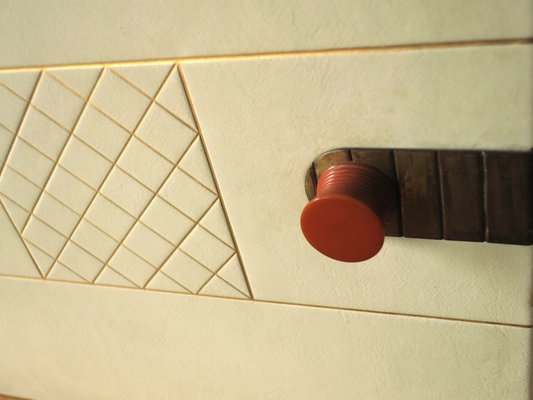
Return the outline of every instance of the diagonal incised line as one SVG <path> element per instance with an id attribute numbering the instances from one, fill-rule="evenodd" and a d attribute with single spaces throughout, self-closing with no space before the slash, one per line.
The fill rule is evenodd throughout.
<path id="1" fill-rule="evenodd" d="M 236 254 L 235 250 L 214 272 L 208 267 L 206 266 L 196 258 L 191 255 L 184 250 L 183 249 L 179 249 L 182 253 L 197 263 L 212 274 L 208 280 L 194 293 L 200 295 L 202 290 L 216 277 L 240 293 L 247 298 L 250 299 L 249 295 L 243 292 L 218 274 Z"/>
<path id="2" fill-rule="evenodd" d="M 64 126 L 59 122 L 57 121 L 38 106 L 34 104 L 31 104 L 32 110 L 34 110 L 46 118 L 55 125 L 59 128 L 66 132 L 67 134 L 71 131 L 66 127 Z"/>
<path id="3" fill-rule="evenodd" d="M 196 128 L 192 126 L 188 123 L 186 122 L 179 116 L 174 112 L 167 108 L 166 106 L 156 99 L 156 102 L 159 107 L 160 107 L 175 118 L 181 123 L 196 133 L 198 133 L 197 128 Z"/>
<path id="4" fill-rule="evenodd" d="M 20 132 L 23 125 L 27 116 L 34 98 L 42 79 L 44 72 L 40 71 L 36 81 L 35 85 L 27 102 L 23 115 L 15 133 L 10 144 L 9 149 L 0 169 L 0 180 L 3 175 L 6 165 L 7 167 L 8 160 L 14 148 L 15 143 L 20 136 Z M 45 278 L 43 271 L 41 271 L 35 258 L 29 249 L 22 236 L 24 230 L 20 230 L 16 226 L 13 221 L 11 221 L 17 232 L 23 244 L 34 263 L 37 270 L 43 279 Z M 28 215 L 28 220 L 25 221 L 24 228 L 31 216 L 31 212 Z M 5 212 L 11 220 L 9 213 Z"/>
<path id="5" fill-rule="evenodd" d="M 140 286 L 138 285 L 130 279 L 120 272 L 110 266 L 107 266 L 108 270 L 109 269 L 135 286 L 133 287 L 140 290 Z M 88 281 L 89 284 L 92 284 L 104 286 L 114 286 L 116 285 L 110 285 L 103 283 Z M 123 286 L 116 286 L 118 287 L 125 287 Z"/>
<path id="6" fill-rule="evenodd" d="M 29 100 L 25 98 L 9 86 L 4 83 L 1 80 L 0 83 L 0 87 L 2 87 L 26 103 L 26 102 L 30 101 Z"/>
<path id="7" fill-rule="evenodd" d="M 33 262 L 35 267 L 37 270 L 40 276 L 44 279 L 44 275 L 40 268 L 39 267 L 37 262 L 35 258 L 31 252 L 27 244 L 23 238 L 22 237 L 14 222 L 6 208 L 2 200 L 0 198 L 0 206 L 4 211 L 10 222 L 17 233 L 22 243 Z"/>
<path id="8" fill-rule="evenodd" d="M 274 306 L 298 308 L 302 309 L 318 310 L 337 313 L 350 313 L 371 314 L 398 317 L 399 318 L 416 318 L 424 320 L 449 322 L 490 326 L 531 330 L 533 325 L 507 322 L 502 322 L 437 316 L 433 315 L 415 314 L 381 311 L 322 305 L 262 299 L 241 298 L 204 294 L 200 293 L 197 296 L 213 299 L 218 299 L 233 302 L 252 302 Z M 149 288 L 143 289 L 135 285 L 132 287 L 127 287 L 110 284 L 100 284 L 100 286 L 129 290 L 135 290 L 139 291 L 143 290 L 147 290 L 164 294 L 169 294 L 177 296 L 190 296 L 194 294 Z M 36 278 L 25 276 L 18 276 L 6 274 L 0 276 L 14 280 L 35 281 L 41 281 L 41 278 Z M 80 282 L 70 282 L 55 281 L 59 283 L 82 285 L 88 285 L 88 283 Z M 167 277 L 169 276 L 163 273 Z"/>
<path id="9" fill-rule="evenodd" d="M 100 272 L 96 276 L 93 282 L 95 282 L 109 263 L 120 247 L 128 237 L 138 223 L 144 225 L 141 220 L 140 220 L 155 198 L 159 197 L 178 211 L 184 215 L 180 210 L 160 196 L 158 195 L 161 189 L 172 175 L 174 171 L 178 169 L 178 165 L 190 151 L 198 135 L 197 133 L 180 157 L 175 163 L 175 165 L 164 179 L 152 196 L 134 223 L 128 230 L 104 265 Z M 155 268 L 155 272 L 147 281 L 143 287 L 145 288 L 153 279 L 176 250 L 186 238 L 199 223 L 216 202 L 219 196 L 216 196 L 212 203 L 203 214 L 198 221 L 194 221 L 194 225 L 184 237 L 176 246 L 165 259 L 158 268 Z M 154 99 L 148 108 L 155 104 L 155 100 L 171 76 L 174 68 L 171 68 L 163 83 L 154 97 Z"/>
<path id="10" fill-rule="evenodd" d="M 132 134 L 129 128 L 128 128 L 123 125 L 112 116 L 97 105 L 95 103 L 91 102 L 90 101 L 90 106 L 96 111 L 103 116 L 104 116 L 111 122 L 115 125 L 120 128 L 124 131 L 129 135 L 131 135 Z"/>
<path id="11" fill-rule="evenodd" d="M 126 132 L 128 135 L 132 135 L 132 132 L 127 128 L 98 106 L 92 102 L 90 102 L 90 106 L 96 111 L 108 119 L 117 126 Z M 155 148 L 148 142 L 140 136 L 136 135 L 135 139 L 139 141 L 149 148 L 154 152 L 167 161 L 173 164 L 175 162 Z M 172 113 L 168 113 L 175 119 L 180 123 L 182 123 L 182 121 Z M 187 126 L 192 132 L 196 137 L 199 133 L 195 130 L 191 129 Z M 153 102 L 161 107 L 161 105 L 156 101 Z M 102 155 L 99 150 L 94 149 L 101 155 Z M 79 137 L 76 135 L 78 139 Z"/>
<path id="12" fill-rule="evenodd" d="M 109 71 L 118 78 L 133 88 L 142 95 L 150 100 L 155 102 L 155 98 L 159 92 L 159 90 L 154 97 L 153 97 L 148 94 L 137 85 L 125 77 L 113 68 L 109 68 Z M 173 65 L 170 69 L 171 70 L 173 69 Z"/>
<path id="13" fill-rule="evenodd" d="M 32 102 L 37 91 L 39 85 L 42 79 L 44 73 L 45 72 L 41 71 L 36 81 L 35 85 L 28 101 L 22 117 L 14 136 L 12 140 L 5 158 L 0 169 L 0 178 L 2 177 L 5 167 L 12 152 L 16 141 L 20 134 L 21 129 L 26 118 Z"/>
<path id="14" fill-rule="evenodd" d="M 56 260 L 54 263 L 54 264 L 56 263 L 60 265 L 67 270 L 77 276 L 81 279 L 82 279 L 84 283 L 90 283 L 88 280 L 72 269 L 66 265 Z M 76 282 L 74 281 L 67 281 L 70 282 Z M 54 280 L 53 278 L 52 280 Z"/>
<path id="15" fill-rule="evenodd" d="M 58 166 L 59 161 L 61 158 L 72 138 L 74 130 L 76 129 L 88 105 L 88 102 L 86 102 L 83 107 L 78 116 L 73 127 L 69 132 L 68 137 L 63 146 L 60 153 L 55 161 L 54 165 L 44 184 L 40 193 L 36 201 L 33 206 L 29 216 L 24 225 L 22 230 L 22 234 L 24 234 L 32 215 L 40 202 L 47 187 Z M 93 95 L 103 75 L 104 70 L 102 70 L 99 75 L 93 88 L 90 93 L 89 98 Z"/>
<path id="16" fill-rule="evenodd" d="M 49 72 L 48 75 L 58 83 L 64 87 L 73 94 L 75 95 L 85 102 L 87 102 L 90 96 L 85 96 L 77 89 L 73 87 L 68 83 L 60 77 L 53 73 L 59 68 L 45 68 Z M 105 65 L 94 65 L 88 68 L 87 67 L 75 68 L 70 67 L 71 72 L 74 69 L 89 69 L 100 70 L 101 74 L 105 68 L 109 72 L 111 67 Z M 63 67 L 58 69 L 64 69 Z"/>
<path id="17" fill-rule="evenodd" d="M 183 249 L 179 249 L 180 253 L 181 252 L 189 258 L 211 273 L 216 273 L 211 268 L 207 266 L 202 262 L 185 250 Z M 233 256 L 234 252 L 223 262 L 225 263 Z M 216 268 L 217 272 L 220 267 Z"/>
<path id="18" fill-rule="evenodd" d="M 150 278 L 149 278 L 144 287 L 146 287 L 154 278 L 158 272 L 160 272 L 167 262 L 179 249 L 182 244 L 189 236 L 199 224 L 200 222 L 214 206 L 218 198 L 217 196 L 208 208 L 204 212 L 197 221 L 194 222 L 194 224 L 174 248 L 172 251 L 159 266 Z M 209 268 L 198 262 L 201 266 L 209 270 Z M 182 250 L 181 251 L 185 254 L 191 258 L 192 258 Z"/>
<path id="19" fill-rule="evenodd" d="M 213 180 L 220 199 L 220 203 L 224 214 L 225 220 L 233 242 L 234 248 L 240 263 L 242 273 L 244 277 L 251 299 L 254 299 L 254 296 L 250 280 L 244 264 L 232 225 L 230 221 L 219 183 L 216 177 L 214 167 L 210 156 L 207 149 L 203 132 L 199 122 L 198 115 L 193 103 L 190 91 L 183 71 L 180 64 L 177 64 L 177 68 L 179 75 L 193 118 L 198 130 L 198 135 L 201 141 L 202 147 L 204 151 Z"/>
<path id="20" fill-rule="evenodd" d="M 72 238 L 70 234 L 65 234 L 40 217 L 34 214 L 33 218 L 41 223 L 46 226 L 58 235 L 64 239 L 71 242 L 97 261 L 103 265 L 107 262 L 99 256 L 95 254 L 83 244 L 76 239 Z M 133 249 L 129 247 L 124 244 L 121 245 L 143 261 L 150 266 L 155 270 L 158 268 L 148 260 Z M 24 239 L 36 247 L 44 253 L 54 260 L 54 262 L 59 262 L 59 255 L 56 257 L 51 254 L 26 238 Z M 118 243 L 119 241 L 115 239 L 88 220 L 84 218 L 84 221 L 91 225 L 107 237 L 114 242 Z M 170 245 L 174 246 L 173 244 Z"/>
<path id="21" fill-rule="evenodd" d="M 139 224 L 145 225 L 141 220 L 144 214 L 151 205 L 161 190 L 177 168 L 177 166 L 174 166 L 163 180 L 157 189 L 152 195 L 148 202 L 134 222 L 120 241 L 115 249 L 104 265 L 104 266 L 95 279 L 101 274 L 105 267 L 111 260 L 136 226 Z M 185 152 L 181 157 L 188 152 L 189 147 Z M 156 268 L 156 273 L 160 269 Z M 175 251 L 173 250 L 171 254 Z M 145 285 L 149 282 L 147 281 Z"/>
<path id="22" fill-rule="evenodd" d="M 79 136 L 74 131 L 73 136 L 79 141 L 110 163 L 114 165 L 114 160 L 106 155 L 89 143 L 83 138 Z M 31 109 L 34 109 L 67 133 L 70 131 L 61 125 L 50 116 L 33 104 Z M 55 164 L 56 160 L 45 153 L 40 149 L 20 136 L 19 139 L 23 141 Z M 119 165 L 115 166 L 136 181 L 141 185 L 150 191 L 153 192 L 148 186 Z M 161 154 L 149 144 L 138 137 L 135 138 L 137 139 L 167 161 L 171 163 L 173 162 Z M 83 180 L 70 171 L 68 172 L 81 181 L 86 184 Z M 128 131 L 125 131 L 129 136 L 132 134 Z M 120 126 L 120 128 L 125 129 L 124 127 Z M 11 130 L 6 129 L 11 133 Z M 113 123 L 115 121 L 109 120 Z M 90 105 L 94 108 L 93 104 Z M 63 167 L 60 164 L 59 167 Z"/>
<path id="23" fill-rule="evenodd" d="M 352 47 L 332 48 L 322 48 L 311 50 L 291 50 L 267 52 L 245 53 L 234 53 L 218 55 L 212 55 L 208 54 L 167 58 L 146 59 L 137 59 L 125 61 L 111 61 L 103 63 L 88 62 L 84 63 L 51 64 L 45 65 L 20 66 L 0 68 L 1 72 L 35 71 L 44 69 L 52 71 L 56 69 L 73 68 L 108 67 L 108 68 L 142 64 L 151 64 L 156 65 L 170 63 L 188 63 L 223 62 L 239 60 L 257 60 L 277 58 L 318 56 L 333 55 L 346 55 L 362 53 L 374 53 L 405 51 L 434 50 L 453 48 L 527 45 L 533 43 L 533 37 L 528 36 L 500 39 L 483 39 L 414 43 Z"/>
<path id="24" fill-rule="evenodd" d="M 58 77 L 51 71 L 49 73 L 48 71 L 48 76 L 66 89 L 74 95 L 79 98 L 86 103 L 87 99 L 87 98 L 84 97 L 69 85 L 63 81 L 63 80 Z M 100 70 L 100 74 L 103 70 L 103 68 L 101 72 Z"/>
<path id="25" fill-rule="evenodd" d="M 218 196 L 218 193 L 217 193 L 200 181 L 190 173 L 178 165 L 178 169 L 186 175 L 193 180 L 199 185 L 208 191 L 217 196 Z"/>
<path id="26" fill-rule="evenodd" d="M 15 132 L 14 132 L 9 128 L 1 122 L 0 123 L 0 128 L 1 128 L 8 132 L 9 134 L 14 135 L 17 133 Z"/>
<path id="27" fill-rule="evenodd" d="M 46 192 L 46 188 L 51 177 L 55 171 L 58 166 L 60 167 L 58 163 L 70 140 L 75 134 L 74 132 L 80 121 L 88 105 L 91 104 L 91 98 L 97 87 L 103 75 L 106 71 L 110 72 L 104 68 L 101 70 L 97 80 L 89 96 L 86 100 L 82 110 L 76 121 L 72 130 L 65 130 L 69 132 L 69 136 L 60 153 L 55 163 L 54 167 L 48 178 L 48 179 L 44 185 L 44 188 L 39 187 L 42 190 L 37 201 L 32 209 L 24 226 L 23 230 L 26 229 L 28 222 L 34 214 L 34 211 L 40 202 L 44 192 Z M 157 94 L 155 95 L 147 109 L 141 118 L 141 119 L 133 131 L 130 137 L 131 138 L 137 129 L 139 125 L 145 117 L 147 113 L 156 102 L 156 98 L 164 86 L 170 75 L 175 72 L 175 67 L 177 71 L 177 67 L 176 65 L 169 69 L 169 74 L 159 89 Z M 191 142 L 186 150 L 178 161 L 173 169 L 169 173 L 167 177 L 159 189 L 155 192 L 147 206 L 143 211 L 142 216 L 144 212 L 150 205 L 152 201 L 158 194 L 161 188 L 171 175 L 177 167 L 181 170 L 181 168 L 177 166 L 181 160 L 190 150 L 191 145 L 198 139 L 198 135 L 196 135 Z M 59 258 L 64 250 L 65 246 L 67 245 L 79 224 L 83 220 L 84 216 L 88 209 L 92 206 L 94 199 L 98 194 L 106 180 L 107 176 L 106 177 L 100 186 L 96 191 L 91 202 L 83 214 L 80 218 L 79 222 L 75 228 L 65 244 L 61 250 L 57 258 Z M 197 181 L 192 175 L 191 178 L 217 196 L 213 201 L 213 202 L 200 219 L 196 221 L 190 232 L 183 238 L 185 239 L 199 224 L 199 223 L 205 215 L 212 207 L 216 201 L 219 197 L 218 193 L 213 192 L 202 183 Z M 51 77 L 72 92 L 72 90 L 65 84 L 54 76 Z M 110 171 L 115 167 L 117 167 L 116 162 L 121 154 L 118 155 L 114 164 L 110 167 Z M 134 225 L 140 222 L 138 217 Z M 190 174 L 186 171 L 181 171 L 190 176 Z M 127 147 L 127 143 L 123 146 L 123 150 Z M 181 245 L 181 241 L 176 247 L 177 249 Z M 31 100 L 28 104 L 29 108 L 31 104 Z M 77 94 L 77 98 L 81 96 L 76 93 L 73 94 Z M 180 79 L 184 78 L 179 75 Z M 227 244 L 221 241 L 225 245 L 227 246 Z M 184 86 L 185 84 L 183 81 L 182 83 Z M 215 235 L 214 235 L 217 239 L 219 238 Z M 128 234 L 124 237 L 127 238 Z M 44 74 L 41 72 L 41 76 Z M 49 271 L 48 275 L 52 271 Z"/>
<path id="28" fill-rule="evenodd" d="M 197 129 L 193 127 L 183 120 L 180 116 L 175 114 L 159 101 L 157 100 L 156 96 L 153 97 L 147 93 L 137 85 L 114 69 L 110 68 L 110 71 L 126 83 L 130 85 L 146 97 L 150 99 L 155 101 L 156 104 L 164 110 L 175 118 L 182 124 L 196 133 L 197 133 Z M 175 63 L 170 70 L 174 73 L 174 69 L 179 75 Z M 145 63 L 141 63 L 138 65 L 145 65 Z"/>
<path id="29" fill-rule="evenodd" d="M 185 294 L 194 294 L 193 292 L 184 286 L 175 279 L 163 271 L 160 271 L 158 275 L 163 275 L 188 293 Z M 150 282 L 152 282 L 154 277 L 149 278 L 151 279 L 140 289 L 153 290 L 159 290 L 150 288 L 147 287 Z"/>
<path id="30" fill-rule="evenodd" d="M 65 264 L 61 262 L 47 251 L 35 243 L 31 240 L 27 238 L 23 240 L 40 251 L 51 259 L 52 259 L 52 264 L 53 266 L 57 263 L 61 265 L 75 273 L 80 276 L 76 271 L 69 267 Z M 99 262 L 101 263 L 104 262 L 91 253 L 80 244 L 72 241 L 78 247 Z M 110 267 L 109 268 L 131 283 L 136 287 L 139 288 L 135 283 L 118 271 L 117 271 Z M 88 284 L 93 284 L 90 280 L 82 277 Z M 64 237 L 66 236 L 60 234 Z M 53 227 L 50 228 L 54 229 Z M 44 279 L 44 274 L 43 277 Z"/>
<path id="31" fill-rule="evenodd" d="M 222 264 L 222 265 L 218 267 L 215 271 L 209 271 L 213 273 L 212 274 L 210 278 L 196 291 L 196 294 L 199 294 L 214 278 L 218 273 L 220 271 L 226 266 L 233 257 L 235 255 L 234 251 Z M 182 250 L 184 254 L 185 254 L 197 262 L 199 262 L 198 261 L 188 254 Z"/>
<path id="32" fill-rule="evenodd" d="M 123 243 L 137 224 L 156 197 L 159 191 L 167 181 L 176 167 L 174 166 L 159 186 L 154 193 L 153 191 L 150 199 L 139 215 L 115 248 L 104 264 L 104 265 L 95 277 L 93 283 L 97 280 Z M 155 99 L 152 99 L 146 110 L 134 129 L 131 135 L 118 156 L 115 162 L 116 165 L 128 145 L 135 135 L 135 133 L 142 122 L 152 108 L 155 103 Z M 154 97 L 158 95 L 166 84 L 171 75 L 172 69 L 171 69 L 163 81 Z"/>
<path id="33" fill-rule="evenodd" d="M 105 67 L 100 72 L 94 85 L 78 117 L 64 145 L 48 178 L 40 194 L 38 199 L 33 208 L 29 218 L 25 226 L 26 227 L 28 222 L 42 197 L 45 191 L 47 186 L 50 181 L 52 176 L 58 167 L 59 161 L 73 136 L 73 133 L 79 124 L 89 104 L 89 99 L 93 96 L 96 91 L 99 84 L 105 72 Z M 81 216 L 75 227 L 62 247 L 57 257 L 58 260 L 67 245 L 70 239 L 80 224 L 82 220 Z M 54 267 L 53 265 L 46 275 L 46 278 L 51 273 Z"/>
<path id="34" fill-rule="evenodd" d="M 250 295 L 245 293 L 240 289 L 235 286 L 230 282 L 219 275 L 217 275 L 217 277 L 229 286 L 237 291 L 242 294 L 245 298 L 250 299 L 251 299 Z"/>
<path id="35" fill-rule="evenodd" d="M 114 69 L 110 68 L 110 71 L 115 75 L 126 83 L 130 85 L 146 97 L 155 101 L 156 104 L 174 117 L 182 124 L 197 133 L 197 129 L 191 126 L 180 117 L 170 110 L 159 101 L 157 100 L 156 96 L 153 97 L 147 93 L 141 88 Z M 169 69 L 172 73 L 175 69 L 178 74 L 176 64 L 175 64 Z M 140 63 L 140 65 L 145 65 L 145 63 Z"/>
<path id="36" fill-rule="evenodd" d="M 80 217 L 83 215 L 58 198 L 53 194 L 45 190 L 45 194 L 50 197 L 73 213 Z M 176 245 L 164 236 L 142 221 L 138 222 L 163 240 L 172 246 Z M 6 167 L 11 170 L 25 180 L 38 189 L 43 189 L 38 185 L 26 176 L 8 164 Z M 45 154 L 39 149 L 22 137 L 19 136 L 18 140 L 25 143 L 50 161 L 54 162 L 54 159 Z M 108 201 L 132 218 L 135 219 L 136 217 L 104 194 L 99 193 L 100 196 Z M 93 191 L 96 190 L 91 186 L 90 186 L 74 173 L 58 163 L 58 167 L 78 180 Z M 195 221 L 176 207 L 161 197 L 159 198 L 166 203 L 179 213 L 194 223 Z M 88 219 L 86 217 L 85 220 L 106 235 L 116 241 L 117 240 L 108 233 Z M 30 211 L 6 194 L 0 192 L 3 195 L 15 204 L 23 209 L 28 213 L 30 213 Z M 115 167 L 141 184 L 142 183 L 118 165 L 115 165 Z M 147 187 L 143 184 L 151 193 L 155 193 L 151 189 Z M 109 162 L 113 163 L 113 161 L 108 159 Z M 204 229 L 208 230 L 205 226 Z M 209 232 L 215 236 L 212 232 Z"/>
<path id="37" fill-rule="evenodd" d="M 89 209 L 90 209 L 102 188 L 107 181 L 116 164 L 133 138 L 134 137 L 134 133 L 140 125 L 150 110 L 153 103 L 150 103 L 137 123 L 133 131 L 117 156 L 116 155 L 115 161 L 110 167 L 106 175 L 102 181 L 99 186 L 94 192 L 94 194 L 89 203 L 83 212 L 75 227 L 71 233 L 68 239 L 60 251 L 57 258 L 59 258 L 65 249 L 68 243 L 71 239 L 80 225 Z M 104 67 L 101 72 L 94 87 L 85 104 L 84 109 L 88 106 L 97 86 L 106 70 Z M 106 262 L 95 278 L 92 283 L 98 278 L 108 262 Z M 162 88 L 167 79 L 165 79 L 161 86 Z"/>

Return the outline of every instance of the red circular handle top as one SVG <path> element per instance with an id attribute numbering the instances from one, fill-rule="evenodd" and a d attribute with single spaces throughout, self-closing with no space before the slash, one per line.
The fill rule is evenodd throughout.
<path id="1" fill-rule="evenodd" d="M 301 216 L 301 227 L 305 237 L 312 246 L 320 252 L 331 258 L 346 262 L 357 262 L 366 260 L 377 254 L 383 245 L 384 239 L 383 219 L 388 215 L 394 203 L 395 193 L 395 187 L 391 180 L 379 170 L 366 165 L 347 162 L 331 166 L 321 174 L 317 186 L 317 196 L 306 205 Z"/>

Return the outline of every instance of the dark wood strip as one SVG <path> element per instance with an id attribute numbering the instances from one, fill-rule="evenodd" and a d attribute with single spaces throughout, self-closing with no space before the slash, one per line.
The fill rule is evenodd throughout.
<path id="1" fill-rule="evenodd" d="M 317 179 L 319 179 L 322 172 L 331 166 L 342 162 L 351 161 L 351 154 L 349 149 L 336 149 L 323 154 L 318 158 L 316 159 L 314 163 L 316 174 Z"/>
<path id="2" fill-rule="evenodd" d="M 528 244 L 533 244 L 533 195 L 532 152 L 485 152 L 486 193 L 487 241 L 499 243 Z"/>
<path id="3" fill-rule="evenodd" d="M 436 239 L 442 239 L 442 228 L 440 202 L 440 189 L 436 155 L 435 151 L 409 150 L 395 150 L 394 155 L 400 192 L 403 232 L 404 236 L 409 237 Z"/>
<path id="4" fill-rule="evenodd" d="M 393 154 L 391 150 L 375 149 L 351 149 L 351 161 L 375 167 L 386 175 L 396 184 L 396 173 Z M 400 211 L 399 190 L 397 190 L 396 193 L 395 206 L 391 213 L 384 221 L 384 228 L 386 236 L 402 236 Z"/>
<path id="5" fill-rule="evenodd" d="M 444 239 L 450 240 L 473 241 L 485 241 L 484 205 L 483 186 L 484 175 L 483 170 L 483 159 L 480 152 L 468 151 L 439 151 L 438 156 L 442 202 L 443 230 Z"/>
<path id="6" fill-rule="evenodd" d="M 373 166 L 398 181 L 400 205 L 396 213 L 384 222 L 386 235 L 426 238 L 471 241 L 487 241 L 499 243 L 533 245 L 533 152 L 505 152 L 409 150 L 369 149 L 351 148 L 330 151 L 319 157 L 307 171 L 305 187 L 309 200 L 315 197 L 318 176 L 327 168 L 340 162 L 353 161 Z"/>

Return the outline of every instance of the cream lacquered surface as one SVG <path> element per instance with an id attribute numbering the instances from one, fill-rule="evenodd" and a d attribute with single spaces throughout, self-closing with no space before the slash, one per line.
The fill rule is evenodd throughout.
<path id="1" fill-rule="evenodd" d="M 303 186 L 306 169 L 315 157 L 332 147 L 460 148 L 527 149 L 533 145 L 531 107 L 533 82 L 531 75 L 532 46 L 504 46 L 498 47 L 300 57 L 267 60 L 231 61 L 187 64 L 183 67 L 202 130 L 256 297 L 270 300 L 530 325 L 531 321 L 532 249 L 526 246 L 505 246 L 496 244 L 387 238 L 383 249 L 375 258 L 354 266 L 327 259 L 309 246 L 300 231 L 299 222 L 300 213 L 307 201 Z"/>
<path id="2" fill-rule="evenodd" d="M 298 219 L 306 200 L 303 188 L 304 175 L 311 161 L 321 152 L 338 146 L 488 149 L 530 149 L 533 145 L 532 19 L 531 0 L 496 1 L 286 2 L 140 2 L 16 2 L 0 1 L 0 311 L 0 393 L 35 399 L 324 399 L 528 399 L 531 395 L 531 303 L 533 276 L 532 247 L 390 238 L 377 258 L 355 266 L 334 262 L 313 251 L 300 234 Z"/>

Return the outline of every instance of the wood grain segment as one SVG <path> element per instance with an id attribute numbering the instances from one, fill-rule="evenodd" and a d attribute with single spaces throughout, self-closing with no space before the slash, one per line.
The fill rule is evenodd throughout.
<path id="1" fill-rule="evenodd" d="M 532 153 L 485 152 L 486 194 L 487 241 L 498 243 L 533 244 L 533 199 L 532 192 L 533 188 L 532 161 Z"/>
<path id="2" fill-rule="evenodd" d="M 331 150 L 318 157 L 308 171 L 306 177 L 306 192 L 309 199 L 315 197 L 317 180 L 325 169 L 341 162 L 351 161 L 372 166 L 380 170 L 397 184 L 399 201 L 394 211 L 384 222 L 385 234 L 389 236 L 401 236 L 418 238 L 500 243 L 529 245 L 533 243 L 533 152 L 437 150 L 376 149 L 351 148 Z"/>
<path id="3" fill-rule="evenodd" d="M 404 236 L 408 237 L 438 239 L 442 239 L 442 229 L 439 184 L 439 178 L 436 155 L 435 151 L 402 150 L 394 152 L 395 157 L 400 195 L 403 231 Z"/>
<path id="4" fill-rule="evenodd" d="M 351 149 L 351 155 L 353 162 L 361 163 L 372 166 L 378 169 L 390 178 L 391 180 L 396 181 L 396 170 L 393 153 L 392 151 L 377 149 Z M 399 191 L 397 191 L 396 202 L 396 206 L 385 220 L 383 221 L 385 233 L 388 236 L 402 236 L 401 217 L 399 200 L 400 196 Z"/>
<path id="5" fill-rule="evenodd" d="M 441 151 L 438 154 L 443 223 L 443 238 L 449 240 L 472 241 L 480 242 L 485 240 L 483 181 L 483 158 L 481 152 Z"/>

